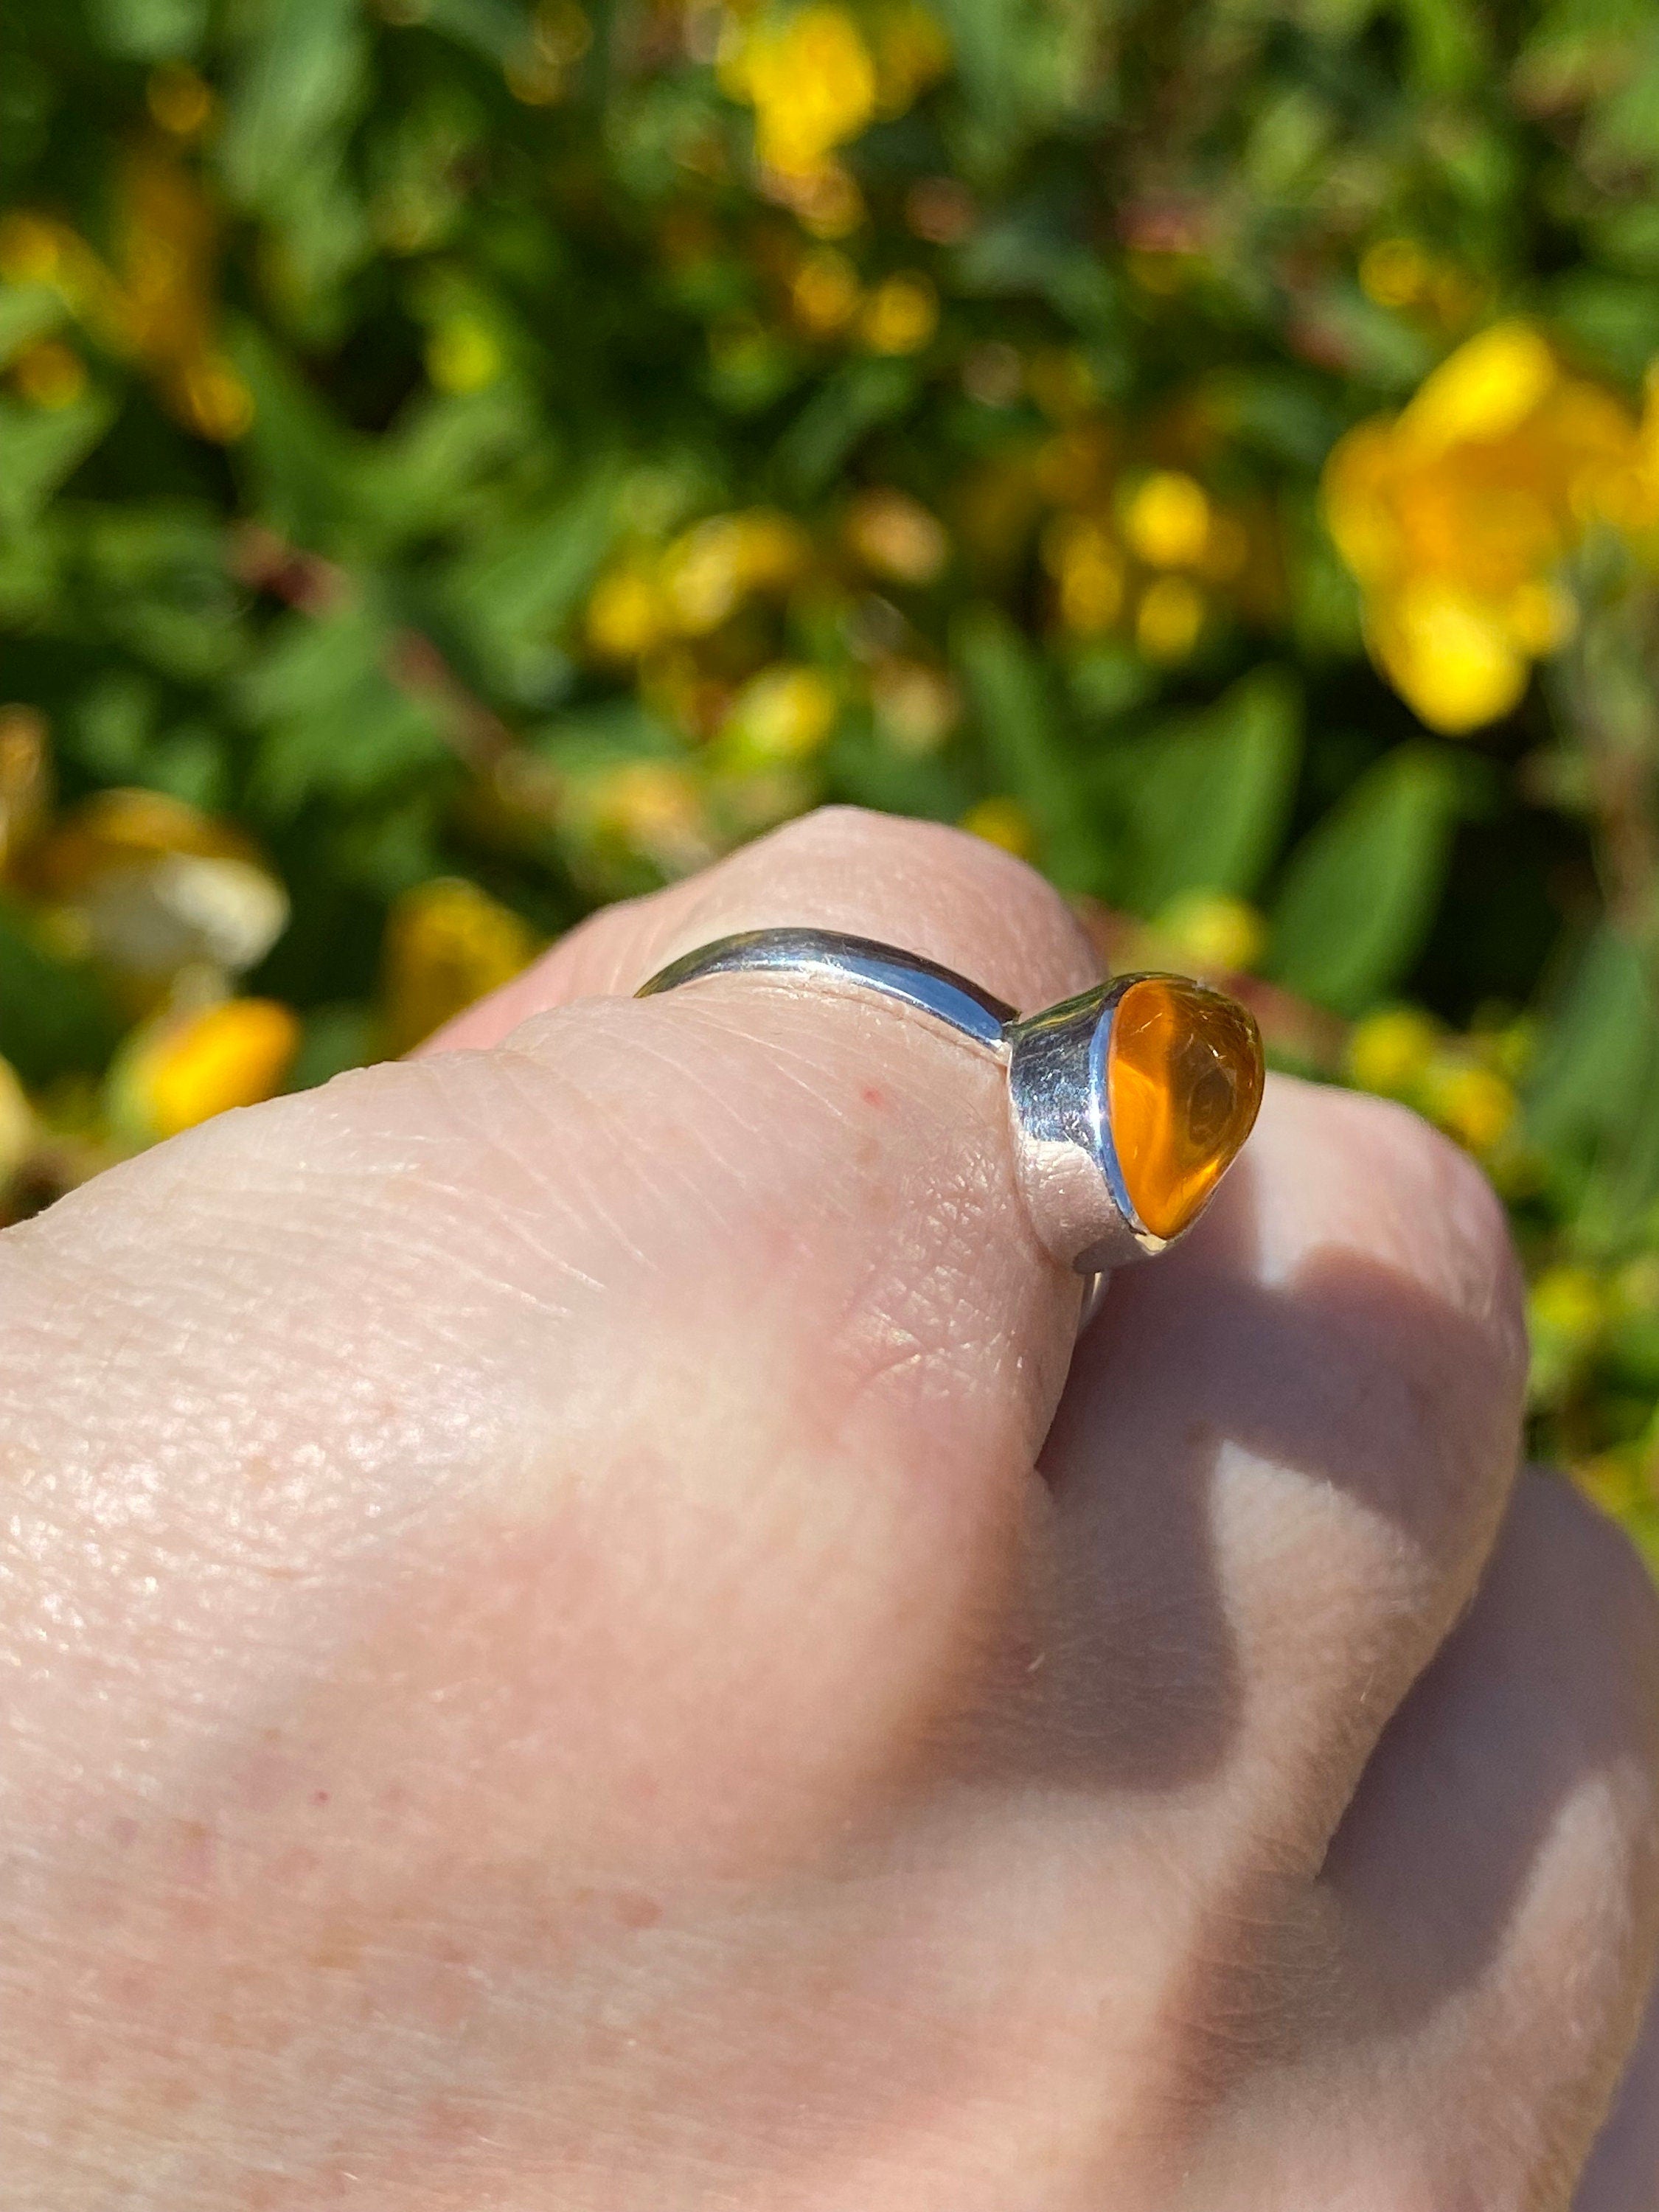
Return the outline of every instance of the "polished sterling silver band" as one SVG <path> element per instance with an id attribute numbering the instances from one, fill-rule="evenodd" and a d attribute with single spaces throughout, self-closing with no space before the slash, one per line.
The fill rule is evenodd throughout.
<path id="1" fill-rule="evenodd" d="M 876 994 L 928 1018 L 995 1057 L 1006 1069 L 1019 1183 L 1038 1237 L 1053 1255 L 1085 1277 L 1097 1278 L 1126 1261 L 1162 1251 L 1168 1241 L 1146 1228 L 1128 1197 L 1113 1141 L 1107 1093 L 1107 1064 L 1114 1011 L 1137 976 L 1118 977 L 1029 1018 L 950 970 L 902 949 L 857 937 L 809 928 L 775 928 L 720 938 L 675 960 L 642 986 L 638 996 L 650 996 L 718 975 L 742 973 Z"/>

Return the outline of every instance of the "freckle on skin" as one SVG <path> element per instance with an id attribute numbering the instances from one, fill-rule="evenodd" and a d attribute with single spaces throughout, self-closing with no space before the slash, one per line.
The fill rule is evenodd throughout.
<path id="1" fill-rule="evenodd" d="M 341 1971 L 355 1967 L 362 1955 L 364 1946 L 362 1937 L 353 1929 L 339 1928 L 328 1932 L 310 1954 L 309 1964 L 313 1967 L 325 1971 Z"/>
<path id="2" fill-rule="evenodd" d="M 659 1924 L 663 1916 L 662 1907 L 656 1900 L 643 1893 L 624 1891 L 617 1893 L 612 1899 L 612 1911 L 618 1925 L 632 1929 L 641 1929 Z"/>

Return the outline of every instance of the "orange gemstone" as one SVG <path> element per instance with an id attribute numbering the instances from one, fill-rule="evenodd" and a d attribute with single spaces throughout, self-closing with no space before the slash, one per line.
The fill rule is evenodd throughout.
<path id="1" fill-rule="evenodd" d="M 1109 1048 L 1108 1098 L 1112 1138 L 1126 1190 L 1144 1225 L 1159 1237 L 1173 1237 L 1194 1218 L 1251 1131 L 1263 1094 L 1263 1062 L 1257 1025 L 1246 1010 L 1219 994 L 1178 979 L 1153 976 L 1130 984 L 1115 1008 Z"/>

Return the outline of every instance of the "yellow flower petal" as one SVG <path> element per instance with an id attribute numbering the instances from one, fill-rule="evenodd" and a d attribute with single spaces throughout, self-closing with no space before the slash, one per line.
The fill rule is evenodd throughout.
<path id="1" fill-rule="evenodd" d="M 1531 324 L 1517 319 L 1498 323 L 1460 347 L 1427 378 L 1401 416 L 1401 431 L 1419 455 L 1425 455 L 1461 441 L 1498 440 L 1513 433 L 1553 392 L 1561 374 L 1549 344 Z"/>
<path id="2" fill-rule="evenodd" d="M 807 175 L 823 163 L 836 147 L 860 134 L 875 115 L 878 91 L 874 64 L 854 18 L 839 6 L 822 4 L 805 7 L 780 25 L 763 24 L 749 32 L 729 51 L 721 71 L 723 85 L 735 96 L 747 99 L 756 108 L 756 149 L 763 165 L 787 175 Z"/>
<path id="3" fill-rule="evenodd" d="M 1036 854 L 1038 842 L 1035 827 L 1024 808 L 1012 797 L 992 796 L 978 802 L 961 817 L 960 828 L 1022 859 L 1031 859 Z"/>
<path id="4" fill-rule="evenodd" d="M 1135 489 L 1124 513 L 1124 534 L 1133 552 L 1149 566 L 1171 568 L 1194 566 L 1203 556 L 1211 530 L 1212 511 L 1207 495 L 1194 478 L 1180 471 L 1163 471 L 1147 477 Z"/>
<path id="5" fill-rule="evenodd" d="M 1440 1040 L 1439 1027 L 1429 1016 L 1412 1007 L 1384 1008 L 1357 1022 L 1348 1041 L 1346 1062 L 1349 1079 L 1359 1088 L 1384 1096 L 1402 1097 L 1410 1094 L 1427 1070 Z"/>
<path id="6" fill-rule="evenodd" d="M 165 1139 L 233 1108 L 259 1103 L 275 1094 L 292 1060 L 300 1039 L 300 1023 L 291 1010 L 273 1000 L 234 998 L 186 1013 L 168 1015 L 135 1036 L 111 1074 L 112 1117 L 130 1138 L 138 1141 Z"/>
<path id="7" fill-rule="evenodd" d="M 781 665 L 764 670 L 744 687 L 733 706 L 723 734 L 736 744 L 750 764 L 789 763 L 810 757 L 829 736 L 836 717 L 837 697 L 827 678 L 816 668 Z"/>
<path id="8" fill-rule="evenodd" d="M 1141 597 L 1135 617 L 1136 642 L 1146 658 L 1161 662 L 1174 662 L 1185 658 L 1197 642 L 1205 617 L 1205 602 L 1200 591 L 1183 576 L 1163 575 L 1153 581 Z"/>
<path id="9" fill-rule="evenodd" d="M 902 273 L 889 277 L 870 295 L 860 319 L 860 331 L 865 343 L 875 353 L 902 355 L 917 351 L 932 338 L 939 321 L 939 300 L 931 282 L 919 274 Z"/>
<path id="10" fill-rule="evenodd" d="M 1501 612 L 1471 599 L 1433 577 L 1410 581 L 1382 605 L 1370 611 L 1367 635 L 1374 653 L 1391 683 L 1427 726 L 1445 734 L 1463 734 L 1501 717 L 1519 703 L 1528 681 L 1529 660 L 1511 642 Z"/>
<path id="11" fill-rule="evenodd" d="M 534 958 L 542 941 L 523 918 L 464 878 L 440 878 L 419 886 L 398 899 L 388 919 L 384 952 L 384 995 L 388 1049 L 397 1054 L 407 1050 L 480 998 L 513 979 Z"/>
<path id="12" fill-rule="evenodd" d="M 34 1115 L 19 1079 L 9 1062 L 0 1057 L 0 1185 L 10 1180 L 21 1168 L 33 1149 L 39 1132 Z"/>

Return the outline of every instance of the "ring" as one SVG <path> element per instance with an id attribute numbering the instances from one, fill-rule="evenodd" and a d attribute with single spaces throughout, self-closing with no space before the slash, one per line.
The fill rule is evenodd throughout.
<path id="1" fill-rule="evenodd" d="M 718 975 L 741 973 L 873 994 L 920 1013 L 995 1058 L 1006 1070 L 1019 1185 L 1039 1239 L 1054 1256 L 1084 1276 L 1097 1277 L 1129 1260 L 1161 1252 L 1194 1224 L 1252 1129 L 1262 1097 L 1264 1066 L 1259 1030 L 1248 1011 L 1222 993 L 1184 977 L 1148 972 L 1116 977 L 1046 1010 L 1026 1017 L 972 982 L 914 953 L 872 940 L 810 928 L 769 928 L 723 937 L 677 958 L 640 988 L 643 998 Z"/>

